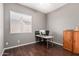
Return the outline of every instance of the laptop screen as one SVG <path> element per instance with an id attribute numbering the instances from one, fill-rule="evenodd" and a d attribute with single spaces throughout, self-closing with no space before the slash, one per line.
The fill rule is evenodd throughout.
<path id="1" fill-rule="evenodd" d="M 40 35 L 42 35 L 46 34 L 45 30 L 40 30 L 39 33 L 40 31 Z"/>

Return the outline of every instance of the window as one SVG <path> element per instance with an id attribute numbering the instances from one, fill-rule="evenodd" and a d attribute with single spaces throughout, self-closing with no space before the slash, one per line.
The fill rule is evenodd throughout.
<path id="1" fill-rule="evenodd" d="M 10 33 L 31 33 L 32 31 L 32 16 L 25 14 L 20 13 L 12 11 L 10 11 Z"/>

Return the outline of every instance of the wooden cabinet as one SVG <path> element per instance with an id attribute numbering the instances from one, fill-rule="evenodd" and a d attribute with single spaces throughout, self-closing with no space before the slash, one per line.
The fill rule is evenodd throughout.
<path id="1" fill-rule="evenodd" d="M 65 31 L 64 32 L 64 38 L 63 42 L 64 40 L 63 45 L 64 49 L 65 49 L 74 53 L 78 53 L 79 55 L 79 31 L 67 30 Z"/>
<path id="2" fill-rule="evenodd" d="M 73 44 L 73 53 L 78 53 L 79 55 L 79 31 L 74 31 L 74 35 Z"/>
<path id="3" fill-rule="evenodd" d="M 66 49 L 70 51 L 72 51 L 72 43 L 73 35 L 73 31 L 71 30 L 68 30 L 64 31 L 64 49 Z"/>

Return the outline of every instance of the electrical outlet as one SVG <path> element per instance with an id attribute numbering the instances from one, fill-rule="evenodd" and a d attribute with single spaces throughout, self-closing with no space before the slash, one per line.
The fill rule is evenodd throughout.
<path id="1" fill-rule="evenodd" d="M 18 43 L 20 43 L 20 40 L 18 40 Z"/>
<path id="2" fill-rule="evenodd" d="M 6 46 L 7 45 L 10 43 L 6 42 Z"/>

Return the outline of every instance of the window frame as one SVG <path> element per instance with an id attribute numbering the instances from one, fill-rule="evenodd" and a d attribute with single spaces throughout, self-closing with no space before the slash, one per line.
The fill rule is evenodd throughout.
<path id="1" fill-rule="evenodd" d="M 13 34 L 17 34 L 20 33 L 18 34 L 23 33 L 33 33 L 33 20 L 32 15 L 27 14 L 23 13 L 10 10 L 9 14 L 10 12 L 10 33 Z M 31 17 L 31 25 L 30 23 L 31 27 L 31 31 L 30 32 L 26 31 L 20 32 L 22 31 L 18 32 L 12 32 L 11 23 L 12 25 L 11 20 L 12 22 L 11 17 L 11 12 L 22 14 L 26 15 Z"/>

